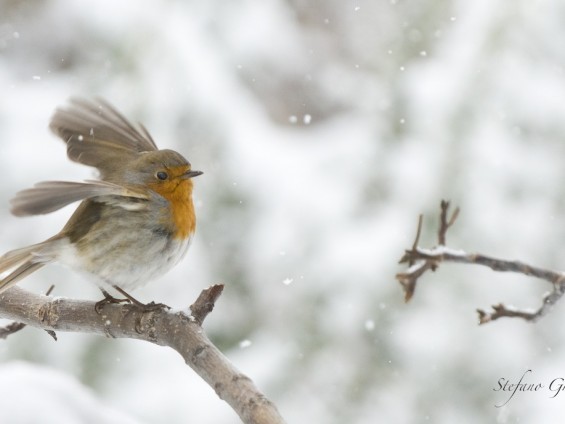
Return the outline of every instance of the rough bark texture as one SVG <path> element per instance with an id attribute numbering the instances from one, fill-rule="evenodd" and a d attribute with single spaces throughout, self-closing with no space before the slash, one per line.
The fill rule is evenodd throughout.
<path id="1" fill-rule="evenodd" d="M 275 405 L 264 396 L 249 378 L 234 367 L 231 363 L 209 340 L 200 325 L 221 292 L 221 286 L 213 286 L 204 291 L 191 308 L 198 311 L 198 320 L 182 311 L 172 311 L 161 308 L 154 311 L 145 312 L 132 305 L 106 304 L 99 315 L 95 310 L 94 302 L 56 298 L 33 294 L 17 287 L 8 290 L 0 295 L 0 318 L 5 318 L 50 332 L 65 331 L 98 334 L 113 338 L 127 338 L 143 340 L 159 345 L 171 347 L 181 355 L 187 364 L 213 388 L 219 397 L 227 402 L 236 412 L 244 423 L 263 424 L 285 423 Z"/>

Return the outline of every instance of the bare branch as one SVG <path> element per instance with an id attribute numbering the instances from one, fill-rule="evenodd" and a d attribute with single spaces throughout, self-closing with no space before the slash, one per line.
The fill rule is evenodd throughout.
<path id="1" fill-rule="evenodd" d="M 209 313 L 214 309 L 215 303 L 221 294 L 224 288 L 224 284 L 216 284 L 202 291 L 197 299 L 190 307 L 191 314 L 192 316 L 200 326 L 203 324 L 204 320 Z"/>
<path id="2" fill-rule="evenodd" d="M 21 330 L 26 327 L 26 324 L 18 322 L 13 322 L 4 327 L 0 327 L 0 339 L 6 339 L 10 335 L 15 333 Z M 57 337 L 55 332 L 51 330 L 44 330 L 56 341 L 57 341 Z M 48 296 L 51 294 L 55 286 L 51 285 L 46 292 L 45 295 Z"/>
<path id="3" fill-rule="evenodd" d="M 421 232 L 423 224 L 423 214 L 420 214 L 418 220 L 418 224 L 416 234 L 412 248 L 412 250 L 414 250 L 418 247 L 421 234 Z M 411 266 L 415 263 L 413 261 L 409 261 L 409 266 Z"/>
<path id="4" fill-rule="evenodd" d="M 543 309 L 541 308 L 534 312 L 522 311 L 516 309 L 512 307 L 508 307 L 502 304 L 492 305 L 492 312 L 486 312 L 480 309 L 476 309 L 479 316 L 479 324 L 481 325 L 495 320 L 504 317 L 518 317 L 523 319 L 527 321 L 535 321 L 542 315 L 538 313 Z"/>
<path id="5" fill-rule="evenodd" d="M 432 261 L 420 261 L 419 263 L 409 268 L 407 272 L 397 274 L 396 277 L 399 282 L 402 286 L 404 290 L 405 297 L 405 302 L 409 302 L 413 296 L 415 291 L 416 285 L 418 278 L 422 275 L 427 271 L 431 269 L 433 270 L 436 266 Z"/>
<path id="6" fill-rule="evenodd" d="M 438 232 L 438 245 L 446 245 L 446 234 L 448 229 L 453 225 L 459 214 L 459 208 L 456 209 L 448 220 L 447 216 L 450 205 L 450 201 L 442 200 L 440 206 L 441 211 L 440 214 L 440 224 Z"/>
<path id="7" fill-rule="evenodd" d="M 479 323 L 483 324 L 504 317 L 517 317 L 532 322 L 537 320 L 546 314 L 565 294 L 565 273 L 534 266 L 518 261 L 506 260 L 492 257 L 478 253 L 467 253 L 463 251 L 446 248 L 445 243 L 447 230 L 453 225 L 459 213 L 458 207 L 448 220 L 449 201 L 441 201 L 440 223 L 438 233 L 439 246 L 429 249 L 413 246 L 410 250 L 406 250 L 399 263 L 407 263 L 409 267 L 405 272 L 400 272 L 396 276 L 404 291 L 406 302 L 412 298 L 419 278 L 428 270 L 435 271 L 442 262 L 450 262 L 472 264 L 485 266 L 495 271 L 502 272 L 511 272 L 518 273 L 544 280 L 552 284 L 552 290 L 544 296 L 542 304 L 536 311 L 529 311 L 519 310 L 503 304 L 494 305 L 490 313 L 478 308 Z M 419 224 L 415 240 L 419 240 L 421 229 Z"/>
<path id="8" fill-rule="evenodd" d="M 0 339 L 5 339 L 10 335 L 15 333 L 26 327 L 26 324 L 25 324 L 18 322 L 12 322 L 4 327 L 0 327 Z"/>
<path id="9" fill-rule="evenodd" d="M 145 313 L 134 305 L 105 305 L 99 315 L 95 310 L 94 302 L 54 298 L 34 294 L 14 286 L 0 295 L 0 317 L 14 320 L 43 330 L 76 332 L 97 334 L 115 338 L 129 338 L 147 341 L 158 345 L 171 347 L 181 355 L 187 364 L 213 388 L 221 399 L 225 400 L 236 412 L 244 423 L 257 424 L 279 424 L 284 422 L 275 405 L 259 391 L 250 378 L 240 372 L 210 341 L 194 318 L 182 311 L 172 312 L 163 308 Z M 206 307 L 210 310 L 222 289 L 212 287 L 204 298 L 210 304 Z M 200 312 L 199 316 L 202 321 L 207 314 Z"/>

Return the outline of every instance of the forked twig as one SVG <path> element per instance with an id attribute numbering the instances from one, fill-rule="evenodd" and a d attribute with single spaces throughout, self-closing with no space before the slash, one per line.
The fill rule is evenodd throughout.
<path id="1" fill-rule="evenodd" d="M 449 219 L 447 217 L 448 211 L 450 204 L 448 201 L 442 200 L 440 206 L 441 211 L 440 214 L 440 224 L 438 234 L 438 245 L 446 245 L 446 234 L 448 229 L 453 225 L 457 218 L 459 214 L 460 209 L 457 207 Z"/>
<path id="2" fill-rule="evenodd" d="M 419 278 L 429 270 L 435 271 L 441 263 L 446 262 L 466 263 L 485 266 L 495 271 L 520 273 L 547 281 L 552 284 L 552 290 L 544 296 L 541 306 L 535 311 L 520 310 L 510 306 L 506 306 L 502 303 L 492 306 L 490 313 L 478 308 L 479 324 L 483 324 L 504 317 L 517 317 L 532 322 L 537 320 L 546 314 L 565 294 L 565 273 L 537 267 L 518 261 L 511 261 L 492 257 L 478 253 L 470 254 L 463 251 L 451 249 L 445 246 L 447 230 L 453 225 L 459 214 L 457 207 L 448 219 L 449 202 L 441 201 L 440 220 L 438 234 L 438 246 L 430 249 L 425 249 L 418 246 L 421 233 L 422 216 L 420 215 L 414 244 L 411 249 L 406 250 L 399 263 L 407 263 L 409 267 L 405 272 L 397 273 L 396 278 L 404 289 L 405 301 L 409 301 L 413 296 Z"/>

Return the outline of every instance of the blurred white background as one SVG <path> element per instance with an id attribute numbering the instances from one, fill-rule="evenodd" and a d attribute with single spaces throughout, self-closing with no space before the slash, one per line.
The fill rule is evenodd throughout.
<path id="1" fill-rule="evenodd" d="M 552 399 L 548 390 L 518 394 L 503 408 L 495 408 L 509 396 L 494 390 L 500 377 L 516 381 L 530 368 L 526 381 L 546 384 L 565 375 L 564 307 L 560 305 L 537 325 L 509 319 L 478 327 L 475 310 L 500 302 L 536 309 L 547 287 L 543 282 L 461 265 L 444 266 L 421 281 L 413 301 L 406 306 L 394 277 L 401 253 L 412 244 L 418 213 L 426 213 L 423 243 L 434 244 L 439 199 L 448 198 L 463 210 L 448 239 L 450 246 L 560 269 L 565 261 L 564 181 L 565 133 L 565 3 L 556 0 L 478 1 L 330 0 L 202 1 L 0 0 L 0 253 L 48 238 L 63 226 L 75 206 L 48 216 L 18 219 L 9 215 L 9 198 L 40 180 L 93 178 L 93 170 L 68 162 L 63 143 L 46 130 L 52 111 L 70 96 L 103 96 L 131 119 L 145 123 L 160 147 L 177 149 L 205 174 L 196 180 L 197 236 L 184 262 L 162 279 L 134 293 L 139 298 L 187 308 L 205 286 L 223 281 L 227 288 L 205 326 L 210 338 L 275 402 L 289 423 L 396 423 L 559 422 L 565 411 L 564 393 Z M 0 342 L 0 409 L 5 423 L 186 423 L 237 423 L 238 418 L 173 351 L 140 342 L 62 333 L 56 343 L 42 331 L 28 328 Z M 51 266 L 26 279 L 20 286 L 40 293 L 56 283 L 55 295 L 99 300 L 99 291 L 67 269 Z"/>

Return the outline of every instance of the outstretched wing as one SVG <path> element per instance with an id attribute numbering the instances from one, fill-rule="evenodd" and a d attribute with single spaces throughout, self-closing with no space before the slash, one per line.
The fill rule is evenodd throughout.
<path id="1" fill-rule="evenodd" d="M 71 203 L 90 198 L 105 196 L 117 196 L 115 197 L 101 198 L 100 202 L 107 202 L 120 203 L 121 207 L 132 209 L 138 208 L 139 204 L 139 200 L 145 200 L 149 198 L 146 195 L 138 191 L 105 181 L 87 181 L 82 183 L 76 182 L 53 181 L 39 182 L 32 188 L 24 190 L 16 194 L 16 197 L 11 201 L 12 207 L 11 212 L 17 216 L 25 216 L 42 214 L 46 214 L 57 210 Z M 123 199 L 119 202 L 115 199 Z"/>
<path id="2" fill-rule="evenodd" d="M 72 98 L 69 106 L 57 109 L 51 120 L 50 127 L 52 131 L 63 139 L 67 144 L 67 155 L 73 161 L 98 168 L 103 176 L 122 162 L 136 157 L 138 153 L 158 150 L 152 138 L 148 132 L 142 125 L 134 126 L 112 106 L 102 99 L 98 98 L 91 100 Z"/>

